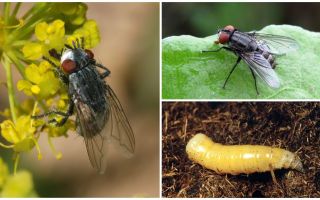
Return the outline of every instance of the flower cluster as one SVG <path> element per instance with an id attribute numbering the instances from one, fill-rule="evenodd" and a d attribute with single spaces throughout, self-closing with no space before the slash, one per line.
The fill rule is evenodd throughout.
<path id="1" fill-rule="evenodd" d="M 34 190 L 32 178 L 31 174 L 27 171 L 20 171 L 13 175 L 9 174 L 8 166 L 4 163 L 2 159 L 0 157 L 0 197 L 36 197 L 37 195 L 35 191 Z"/>
<path id="2" fill-rule="evenodd" d="M 61 117 L 50 115 L 43 119 L 34 119 L 30 116 L 46 112 L 54 108 L 63 112 L 67 109 L 69 100 L 66 86 L 62 82 L 57 76 L 55 66 L 53 66 L 47 61 L 42 60 L 42 57 L 50 58 L 57 66 L 60 66 L 59 61 L 49 56 L 49 50 L 54 49 L 58 52 L 62 51 L 65 44 L 71 44 L 76 39 L 82 37 L 85 42 L 85 48 L 91 48 L 97 45 L 100 41 L 100 37 L 97 23 L 93 20 L 88 20 L 86 17 L 87 6 L 83 3 L 46 3 L 35 3 L 33 7 L 23 15 L 21 19 L 17 19 L 17 14 L 22 3 L 16 3 L 11 13 L 11 3 L 4 3 L 4 15 L 0 17 L 0 57 L 1 63 L 6 73 L 6 82 L 10 107 L 0 113 L 6 120 L 0 122 L 0 134 L 4 140 L 4 143 L 0 143 L 0 147 L 12 149 L 16 158 L 14 172 L 15 174 L 18 163 L 20 153 L 29 151 L 35 147 L 38 151 L 38 160 L 42 157 L 38 143 L 38 139 L 43 133 L 47 133 L 49 144 L 57 159 L 61 159 L 62 154 L 56 151 L 52 143 L 51 138 L 56 137 L 67 136 L 68 130 L 75 130 L 75 122 L 69 119 L 62 127 L 56 127 L 46 122 L 52 119 L 59 121 Z M 12 65 L 18 69 L 22 78 L 16 85 L 17 89 L 25 94 L 27 99 L 21 103 L 17 101 L 12 78 Z M 0 186 L 2 180 L 0 175 Z"/>

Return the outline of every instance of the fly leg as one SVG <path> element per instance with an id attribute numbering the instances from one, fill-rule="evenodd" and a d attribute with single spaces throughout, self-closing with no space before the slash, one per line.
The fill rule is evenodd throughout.
<path id="1" fill-rule="evenodd" d="M 102 79 L 110 75 L 111 71 L 110 73 L 110 70 L 101 64 L 97 63 L 95 63 L 95 66 L 105 70 L 101 75 L 100 73 L 100 76 Z"/>
<path id="2" fill-rule="evenodd" d="M 257 92 L 257 95 L 259 95 L 258 89 L 257 86 L 256 77 L 252 69 L 249 67 L 250 70 L 254 79 L 256 92 Z"/>
<path id="3" fill-rule="evenodd" d="M 68 78 L 59 67 L 60 66 L 58 66 L 52 61 L 48 58 L 47 57 L 43 57 L 43 59 L 50 63 L 54 68 L 53 68 L 56 75 L 65 85 L 68 85 Z"/>
<path id="4" fill-rule="evenodd" d="M 224 47 L 221 47 L 215 50 L 203 50 L 200 52 L 205 53 L 214 52 L 218 52 L 223 49 L 225 49 L 230 51 L 232 50 L 228 47 L 222 46 Z"/>
<path id="5" fill-rule="evenodd" d="M 226 84 L 234 70 L 241 60 L 243 58 L 239 57 L 238 58 L 235 64 L 229 74 L 227 78 L 224 83 L 223 88 L 225 88 Z"/>
<path id="6" fill-rule="evenodd" d="M 63 112 L 55 110 L 52 110 L 40 115 L 32 116 L 31 117 L 31 118 L 36 119 L 44 118 L 45 117 L 54 114 L 59 115 L 64 117 L 59 123 L 56 119 L 52 119 L 48 121 L 48 123 L 53 124 L 57 126 L 63 126 L 71 115 L 73 114 L 74 104 L 75 103 L 71 100 L 69 100 L 69 106 L 67 112 Z"/>

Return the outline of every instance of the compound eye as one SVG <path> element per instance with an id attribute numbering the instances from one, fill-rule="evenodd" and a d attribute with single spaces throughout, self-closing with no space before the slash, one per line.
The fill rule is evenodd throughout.
<path id="1" fill-rule="evenodd" d="M 219 37 L 219 43 L 224 44 L 228 42 L 229 42 L 229 37 L 230 37 L 228 33 L 224 32 L 220 32 Z"/>
<path id="2" fill-rule="evenodd" d="M 63 69 L 64 72 L 68 74 L 70 74 L 75 71 L 77 67 L 75 61 L 74 61 L 70 59 L 67 59 L 63 61 L 61 65 Z"/>
<path id="3" fill-rule="evenodd" d="M 85 53 L 86 53 L 88 58 L 91 59 L 95 58 L 94 57 L 94 55 L 92 51 L 87 49 L 85 49 Z"/>

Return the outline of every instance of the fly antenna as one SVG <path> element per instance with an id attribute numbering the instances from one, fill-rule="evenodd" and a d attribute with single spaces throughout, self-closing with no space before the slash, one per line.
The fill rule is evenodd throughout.
<path id="1" fill-rule="evenodd" d="M 83 50 L 85 45 L 84 41 L 84 37 L 79 38 L 81 39 L 81 47 Z"/>
<path id="2" fill-rule="evenodd" d="M 79 38 L 76 38 L 76 42 L 77 48 L 81 48 Z"/>
<path id="3" fill-rule="evenodd" d="M 72 41 L 72 44 L 74 48 L 72 49 L 76 49 L 77 48 L 76 43 L 75 41 Z"/>

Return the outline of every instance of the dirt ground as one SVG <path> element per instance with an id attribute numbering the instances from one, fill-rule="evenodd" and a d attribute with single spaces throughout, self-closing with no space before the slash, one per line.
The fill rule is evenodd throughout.
<path id="1" fill-rule="evenodd" d="M 267 102 L 257 102 L 253 103 L 247 102 L 227 102 L 198 103 L 182 102 L 177 103 L 171 102 L 163 102 L 162 108 L 162 197 L 169 197 L 316 197 L 320 198 L 320 160 L 319 156 L 320 150 L 320 103 L 310 102 Z M 296 153 L 303 162 L 305 173 L 292 170 L 276 170 L 276 176 L 279 186 L 274 183 L 270 173 L 261 173 L 234 175 L 220 175 L 189 160 L 185 151 L 186 145 L 190 138 L 197 133 L 204 133 L 210 137 L 216 142 L 224 144 L 257 144 L 283 148 Z"/>

